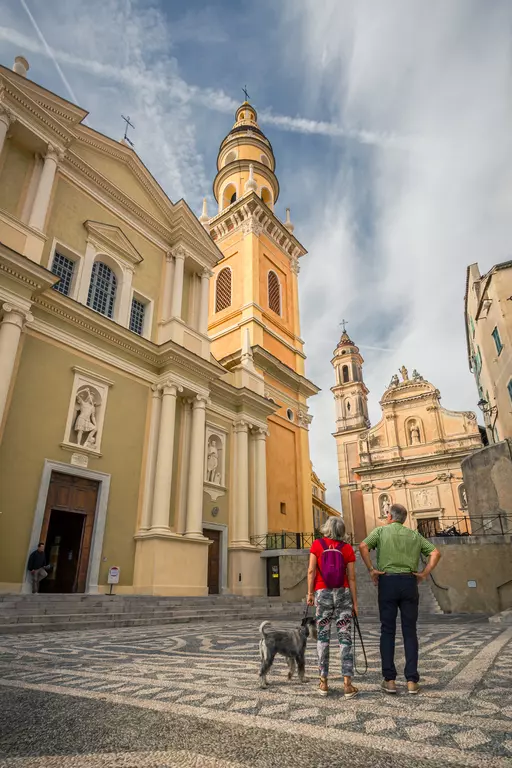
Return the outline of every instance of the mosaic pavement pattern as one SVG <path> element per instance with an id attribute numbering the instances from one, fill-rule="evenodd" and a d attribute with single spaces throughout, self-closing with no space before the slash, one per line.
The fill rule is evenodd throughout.
<path id="1" fill-rule="evenodd" d="M 349 758 L 352 765 L 393 766 L 454 765 L 512 767 L 512 627 L 505 629 L 486 624 L 436 616 L 435 623 L 421 625 L 421 662 L 423 693 L 416 697 L 407 696 L 401 680 L 398 697 L 389 697 L 379 691 L 380 675 L 377 624 L 362 626 L 370 666 L 367 675 L 355 678 L 361 693 L 356 700 L 344 701 L 337 653 L 331 648 L 331 696 L 322 699 L 317 693 L 315 646 L 309 645 L 307 670 L 310 683 L 287 682 L 285 661 L 278 658 L 269 677 L 270 688 L 261 691 L 258 686 L 257 622 L 171 626 L 0 637 L 0 767 L 7 768 L 65 768 L 199 766 L 226 768 L 241 766 L 331 766 Z M 397 668 L 404 666 L 399 646 Z M 358 652 L 358 667 L 364 666 Z"/>

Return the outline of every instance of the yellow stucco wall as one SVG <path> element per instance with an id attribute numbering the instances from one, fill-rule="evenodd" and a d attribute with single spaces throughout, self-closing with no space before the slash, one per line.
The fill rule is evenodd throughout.
<path id="1" fill-rule="evenodd" d="M 22 210 L 26 191 L 34 164 L 33 155 L 26 149 L 15 143 L 11 140 L 7 140 L 0 159 L 0 210 L 4 210 L 20 218 Z"/>
<path id="2" fill-rule="evenodd" d="M 44 459 L 70 463 L 71 452 L 60 447 L 64 436 L 73 380 L 72 366 L 78 366 L 107 377 L 114 382 L 109 393 L 101 446 L 102 457 L 89 459 L 89 470 L 112 474 L 102 556 L 107 558 L 100 566 L 99 583 L 106 583 L 108 567 L 113 564 L 121 566 L 121 584 L 132 584 L 134 549 L 133 537 L 136 526 L 140 476 L 148 393 L 147 386 L 58 345 L 28 334 L 25 339 L 0 452 L 0 536 L 2 555 L 0 559 L 0 582 L 19 583 L 23 580 L 29 543 Z"/>

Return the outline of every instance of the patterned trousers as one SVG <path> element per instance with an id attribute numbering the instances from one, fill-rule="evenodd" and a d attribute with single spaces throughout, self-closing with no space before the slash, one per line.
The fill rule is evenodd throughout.
<path id="1" fill-rule="evenodd" d="M 329 671 L 329 664 L 331 625 L 333 618 L 335 622 L 341 657 L 341 671 L 343 676 L 353 676 L 354 672 L 353 651 L 351 634 L 353 602 L 349 588 L 340 588 L 338 589 L 321 589 L 316 591 L 315 596 L 317 631 L 318 635 L 317 646 L 320 676 L 327 678 Z"/>

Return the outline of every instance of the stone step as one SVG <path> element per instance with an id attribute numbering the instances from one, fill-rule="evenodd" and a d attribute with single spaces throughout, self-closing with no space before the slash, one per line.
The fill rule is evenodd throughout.
<path id="1" fill-rule="evenodd" d="M 79 616 L 73 621 L 63 621 L 61 617 L 51 617 L 55 620 L 45 624 L 38 622 L 26 622 L 0 625 L 0 634 L 43 633 L 59 631 L 77 631 L 105 629 L 123 627 L 154 626 L 164 626 L 169 623 L 187 623 L 200 621 L 205 622 L 221 622 L 220 617 L 210 613 L 206 612 L 203 616 L 199 616 L 195 613 L 189 613 L 178 618 L 174 617 L 164 619 L 157 617 L 124 615 L 120 617 L 113 616 L 108 618 L 102 615 L 98 618 Z M 253 620 L 258 621 L 266 617 L 266 612 L 240 611 L 234 618 L 241 620 Z M 300 618 L 302 610 L 302 605 L 298 611 L 280 614 L 279 619 L 297 622 Z"/>
<path id="2" fill-rule="evenodd" d="M 29 605 L 0 607 L 0 617 L 4 615 L 43 615 L 50 612 L 56 614 L 74 612 L 102 612 L 107 615 L 114 612 L 130 612 L 134 611 L 151 612 L 157 610 L 212 610 L 220 612 L 248 608 L 258 609 L 263 608 L 274 612 L 280 610 L 289 603 L 276 603 L 265 602 L 257 603 L 215 603 L 211 604 L 187 602 L 181 603 L 166 602 L 130 604 L 121 602 L 106 604 L 99 604 L 95 601 L 79 603 L 60 603 L 49 601 L 39 600 Z"/>

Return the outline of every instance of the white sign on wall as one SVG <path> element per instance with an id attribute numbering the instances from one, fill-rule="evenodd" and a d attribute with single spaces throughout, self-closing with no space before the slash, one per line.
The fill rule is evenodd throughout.
<path id="1" fill-rule="evenodd" d="M 108 575 L 108 584 L 119 584 L 120 568 L 116 566 L 112 566 L 109 570 Z"/>

